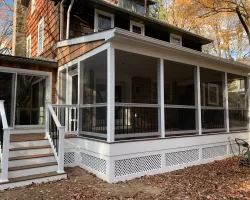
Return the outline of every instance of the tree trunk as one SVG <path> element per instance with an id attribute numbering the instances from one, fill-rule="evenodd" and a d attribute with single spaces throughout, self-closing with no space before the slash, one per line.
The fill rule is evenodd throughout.
<path id="1" fill-rule="evenodd" d="M 240 11 L 240 8 L 238 7 L 236 7 L 236 12 L 243 27 L 246 32 L 248 39 L 249 45 L 250 43 L 250 31 L 248 26 L 247 25 L 247 24 L 244 19 Z"/>

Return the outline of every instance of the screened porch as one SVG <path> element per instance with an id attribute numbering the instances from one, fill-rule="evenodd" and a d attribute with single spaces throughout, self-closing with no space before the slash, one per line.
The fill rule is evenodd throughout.
<path id="1" fill-rule="evenodd" d="M 159 58 L 151 57 L 111 48 L 107 49 L 87 57 L 79 58 L 75 64 L 62 66 L 59 70 L 58 105 L 53 105 L 59 117 L 61 124 L 66 126 L 67 130 L 80 136 L 104 140 L 111 142 L 122 140 L 128 140 L 146 138 L 151 138 L 194 135 L 227 133 L 237 131 L 244 131 L 248 129 L 248 86 L 249 82 L 247 76 L 240 75 L 167 60 Z"/>

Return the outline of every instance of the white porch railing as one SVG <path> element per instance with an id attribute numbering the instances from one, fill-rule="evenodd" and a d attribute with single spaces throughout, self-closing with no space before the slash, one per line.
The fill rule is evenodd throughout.
<path id="1" fill-rule="evenodd" d="M 65 127 L 61 125 L 55 112 L 51 104 L 47 104 L 46 121 L 46 136 L 49 141 L 55 156 L 58 164 L 58 168 L 57 172 L 59 173 L 63 173 L 64 171 L 64 152 L 65 132 Z"/>
<path id="2" fill-rule="evenodd" d="M 9 153 L 10 139 L 10 135 L 13 131 L 14 130 L 13 127 L 9 127 L 8 124 L 5 110 L 4 106 L 4 102 L 2 99 L 0 102 L 0 111 L 2 126 L 0 141 L 1 143 L 1 150 L 0 154 L 1 162 L 1 177 L 0 182 L 8 182 L 8 169 Z"/>

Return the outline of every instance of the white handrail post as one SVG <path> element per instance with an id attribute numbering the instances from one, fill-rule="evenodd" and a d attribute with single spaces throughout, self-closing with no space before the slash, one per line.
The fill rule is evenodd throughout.
<path id="1" fill-rule="evenodd" d="M 58 168 L 57 173 L 64 173 L 64 148 L 65 132 L 65 127 L 60 127 L 58 128 L 59 134 L 59 141 L 58 156 Z"/>
<path id="2" fill-rule="evenodd" d="M 10 136 L 10 130 L 8 129 L 3 129 L 3 141 L 4 141 L 2 149 L 2 153 L 1 168 L 1 182 L 7 182 L 8 180 L 8 170 L 9 156 L 9 152 Z"/>
<path id="3" fill-rule="evenodd" d="M 50 102 L 45 102 L 46 104 L 46 129 L 45 138 L 48 138 L 49 132 L 49 113 L 48 104 L 49 106 Z"/>

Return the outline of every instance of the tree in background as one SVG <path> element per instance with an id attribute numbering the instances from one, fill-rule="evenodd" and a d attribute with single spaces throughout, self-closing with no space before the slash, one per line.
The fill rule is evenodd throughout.
<path id="1" fill-rule="evenodd" d="M 0 0 L 0 49 L 4 47 L 5 47 L 11 48 L 11 38 L 12 34 L 13 18 L 13 1 L 11 0 Z"/>
<path id="2" fill-rule="evenodd" d="M 214 43 L 204 46 L 203 51 L 210 54 L 217 56 L 226 58 L 231 59 L 241 60 L 250 56 L 250 50 L 249 41 L 247 36 L 247 32 L 243 25 L 240 21 L 239 14 L 236 14 L 236 8 L 237 8 L 236 4 L 232 4 L 235 6 L 234 9 L 230 3 L 231 7 L 230 13 L 229 10 L 229 5 L 225 4 L 221 4 L 221 2 L 229 2 L 226 0 L 165 0 L 156 0 L 158 10 L 159 8 L 159 19 L 167 22 L 181 28 L 204 36 L 213 39 Z M 249 12 L 244 3 L 243 0 L 238 0 L 240 12 L 244 20 L 250 17 L 242 11 Z M 222 9 L 222 5 L 228 5 L 228 10 Z M 215 7 L 221 6 L 219 10 Z M 230 2 L 235 0 L 229 0 Z"/>
<path id="3" fill-rule="evenodd" d="M 209 17 L 215 15 L 219 13 L 230 13 L 237 16 L 242 26 L 246 33 L 249 43 L 250 45 L 250 4 L 249 0 L 193 0 L 198 3 L 199 7 L 201 8 L 200 17 Z"/>

